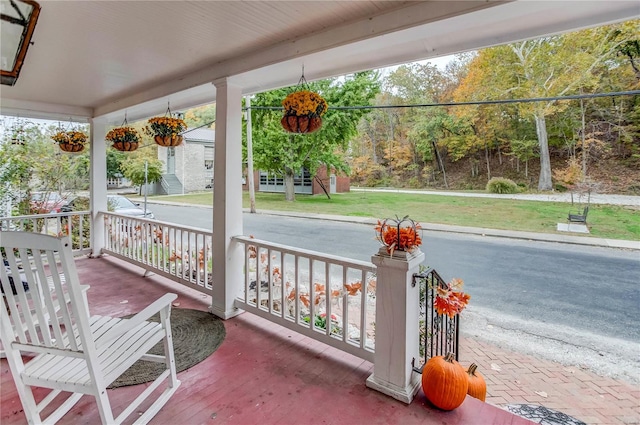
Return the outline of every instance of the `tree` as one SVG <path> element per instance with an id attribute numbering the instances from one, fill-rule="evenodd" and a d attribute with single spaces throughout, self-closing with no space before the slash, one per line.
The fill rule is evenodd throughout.
<path id="1" fill-rule="evenodd" d="M 4 200 L 10 200 L 13 205 L 17 205 L 17 214 L 30 214 L 30 200 L 32 192 L 62 192 L 78 189 L 83 189 L 88 179 L 88 153 L 76 154 L 62 153 L 50 137 L 57 129 L 54 125 L 44 129 L 37 125 L 28 123 L 23 126 L 24 142 L 20 144 L 13 143 L 10 135 L 5 135 L 0 146 L 0 197 Z"/>
<path id="2" fill-rule="evenodd" d="M 469 73 L 458 90 L 458 100 L 485 100 L 509 97 L 520 98 L 557 97 L 579 93 L 581 89 L 588 93 L 599 84 L 598 68 L 609 66 L 608 62 L 614 58 L 621 47 L 630 40 L 634 31 L 627 31 L 626 26 L 632 25 L 637 29 L 637 20 L 635 24 L 626 23 L 511 44 L 483 50 L 471 63 Z M 519 105 L 521 112 L 534 118 L 540 153 L 540 172 L 538 190 L 552 190 L 550 154 L 546 119 L 550 116 L 564 110 L 569 106 L 566 102 L 543 101 L 532 103 L 524 103 Z"/>
<path id="3" fill-rule="evenodd" d="M 216 108 L 216 104 L 211 104 L 198 107 L 187 110 L 184 114 L 184 119 L 189 129 L 192 129 L 203 126 L 209 126 L 209 128 L 215 127 L 211 123 L 215 122 Z"/>
<path id="4" fill-rule="evenodd" d="M 132 158 L 123 161 L 122 168 L 124 172 L 124 176 L 134 184 L 139 186 L 139 194 L 142 194 L 142 186 L 146 182 L 151 183 L 160 181 L 162 177 L 162 162 L 156 159 Z M 147 165 L 147 177 L 145 182 L 145 162 Z"/>
<path id="5" fill-rule="evenodd" d="M 121 168 L 122 162 L 127 158 L 127 154 L 123 152 L 118 151 L 114 149 L 107 149 L 107 156 L 106 160 L 107 166 L 107 178 L 117 178 L 123 176 L 123 171 Z"/>
<path id="6" fill-rule="evenodd" d="M 349 172 L 345 157 L 349 140 L 357 134 L 357 126 L 360 118 L 368 112 L 360 109 L 344 111 L 331 108 L 338 106 L 368 105 L 380 89 L 376 72 L 368 71 L 341 78 L 317 81 L 308 84 L 310 90 L 320 93 L 328 102 L 329 110 L 323 117 L 323 127 L 313 134 L 293 134 L 285 133 L 280 124 L 283 110 L 264 110 L 252 109 L 254 156 L 254 163 L 256 168 L 284 176 L 286 200 L 294 202 L 294 175 L 304 167 L 314 176 L 319 166 L 324 165 L 339 172 Z M 280 106 L 282 101 L 294 88 L 286 88 L 258 94 L 252 102 L 252 106 Z"/>

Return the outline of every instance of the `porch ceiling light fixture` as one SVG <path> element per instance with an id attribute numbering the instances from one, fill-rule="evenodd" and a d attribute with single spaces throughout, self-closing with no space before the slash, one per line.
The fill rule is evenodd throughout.
<path id="1" fill-rule="evenodd" d="M 1 53 L 1 84 L 13 86 L 16 82 L 27 52 L 35 27 L 40 11 L 40 6 L 36 1 L 30 0 L 0 0 L 1 23 L 0 27 Z"/>

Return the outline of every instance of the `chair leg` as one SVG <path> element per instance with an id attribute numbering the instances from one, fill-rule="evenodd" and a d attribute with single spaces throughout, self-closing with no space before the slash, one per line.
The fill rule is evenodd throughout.
<path id="1" fill-rule="evenodd" d="M 42 424 L 42 419 L 38 411 L 37 406 L 33 392 L 32 387 L 24 384 L 20 378 L 25 369 L 25 366 L 18 351 L 13 350 L 9 347 L 4 353 L 7 359 L 12 376 L 13 376 L 15 385 L 26 417 L 29 424 Z M 3 334 L 1 339 L 6 340 L 4 334 Z"/>
<path id="2" fill-rule="evenodd" d="M 110 425 L 115 423 L 109 399 L 105 388 L 99 394 L 95 395 L 96 404 L 97 404 L 102 424 L 105 425 Z"/>
<path id="3" fill-rule="evenodd" d="M 178 383 L 176 369 L 175 359 L 173 346 L 172 333 L 170 323 L 169 315 L 167 310 L 163 309 L 160 313 L 161 317 L 161 321 L 165 329 L 165 337 L 163 341 L 164 345 L 164 349 L 165 359 L 166 368 L 170 371 L 169 384 L 168 382 L 170 388 L 177 387 Z"/>
<path id="4" fill-rule="evenodd" d="M 37 406 L 33 393 L 32 387 L 14 381 L 16 384 L 17 389 L 23 408 L 28 424 L 31 425 L 42 424 L 42 419 L 38 411 Z"/>

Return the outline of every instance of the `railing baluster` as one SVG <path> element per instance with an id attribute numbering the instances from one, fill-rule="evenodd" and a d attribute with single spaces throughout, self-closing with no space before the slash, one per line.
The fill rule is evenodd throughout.
<path id="1" fill-rule="evenodd" d="M 361 287 L 360 291 L 361 303 L 361 312 L 360 322 L 362 325 L 360 329 L 360 347 L 364 348 L 366 340 L 366 316 L 368 308 L 367 303 L 366 279 L 366 271 L 361 269 Z"/>

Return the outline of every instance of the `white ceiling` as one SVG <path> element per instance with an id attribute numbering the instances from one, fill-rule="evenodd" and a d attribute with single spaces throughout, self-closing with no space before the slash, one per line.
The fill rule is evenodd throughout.
<path id="1" fill-rule="evenodd" d="M 399 1 L 41 1 L 41 14 L 17 84 L 13 87 L 0 86 L 0 113 L 42 118 L 84 119 L 98 116 L 114 123 L 121 122 L 125 109 L 130 120 L 147 117 L 164 111 L 169 101 L 173 110 L 215 101 L 215 89 L 211 82 L 227 76 L 242 87 L 246 94 L 297 83 L 303 65 L 308 80 L 440 56 L 543 35 L 628 19 L 640 16 L 640 2 L 636 1 L 432 1 L 411 2 Z"/>

